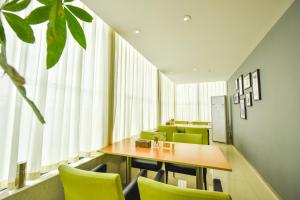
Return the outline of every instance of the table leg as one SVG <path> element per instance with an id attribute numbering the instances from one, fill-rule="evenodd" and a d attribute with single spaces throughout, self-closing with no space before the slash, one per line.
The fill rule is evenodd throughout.
<path id="1" fill-rule="evenodd" d="M 196 168 L 196 187 L 197 189 L 201 189 L 202 191 L 203 187 L 203 169 L 201 168 Z"/>
<path id="2" fill-rule="evenodd" d="M 126 157 L 126 184 L 129 184 L 131 180 L 131 157 Z"/>

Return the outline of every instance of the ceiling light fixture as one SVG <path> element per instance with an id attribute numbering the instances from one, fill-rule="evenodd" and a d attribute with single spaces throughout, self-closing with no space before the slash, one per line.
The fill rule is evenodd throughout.
<path id="1" fill-rule="evenodd" d="M 134 31 L 135 34 L 140 34 L 142 32 L 138 29 L 137 29 L 135 30 Z"/>
<path id="2" fill-rule="evenodd" d="M 192 19 L 193 18 L 189 15 L 185 15 L 183 19 L 184 21 L 188 21 Z"/>

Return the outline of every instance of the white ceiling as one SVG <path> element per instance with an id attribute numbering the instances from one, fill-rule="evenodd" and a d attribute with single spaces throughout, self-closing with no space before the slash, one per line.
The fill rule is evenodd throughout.
<path id="1" fill-rule="evenodd" d="M 228 80 L 233 72 L 237 69 L 287 9 L 292 4 L 293 0 L 81 0 L 91 9 L 110 25 L 139 51 L 171 79 L 177 83 L 196 82 L 224 80 Z M 192 15 L 192 20 L 187 22 L 182 21 L 185 14 Z M 134 34 L 135 29 L 142 30 L 139 35 Z"/>

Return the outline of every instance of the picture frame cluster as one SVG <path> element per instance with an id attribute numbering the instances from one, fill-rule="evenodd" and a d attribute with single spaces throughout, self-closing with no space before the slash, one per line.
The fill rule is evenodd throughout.
<path id="1" fill-rule="evenodd" d="M 240 104 L 240 115 L 241 119 L 247 119 L 247 107 L 249 107 L 253 106 L 253 100 L 257 101 L 261 100 L 261 90 L 260 75 L 260 71 L 261 70 L 257 69 L 255 71 L 248 73 L 245 75 L 240 75 L 235 81 L 235 92 L 233 95 L 233 100 L 234 104 Z"/>

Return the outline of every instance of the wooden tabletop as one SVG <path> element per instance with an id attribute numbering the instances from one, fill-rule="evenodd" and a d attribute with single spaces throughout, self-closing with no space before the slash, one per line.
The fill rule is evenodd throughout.
<path id="1" fill-rule="evenodd" d="M 156 148 L 145 148 L 135 147 L 135 138 L 129 138 L 131 139 L 126 139 L 103 148 L 101 151 L 106 154 L 118 155 L 122 156 L 138 158 L 142 158 L 146 159 L 172 163 L 186 165 L 188 166 L 199 167 L 217 169 L 221 170 L 232 171 L 232 169 L 221 151 L 218 146 L 206 145 L 193 144 L 181 143 L 174 143 L 174 149 Z"/>

